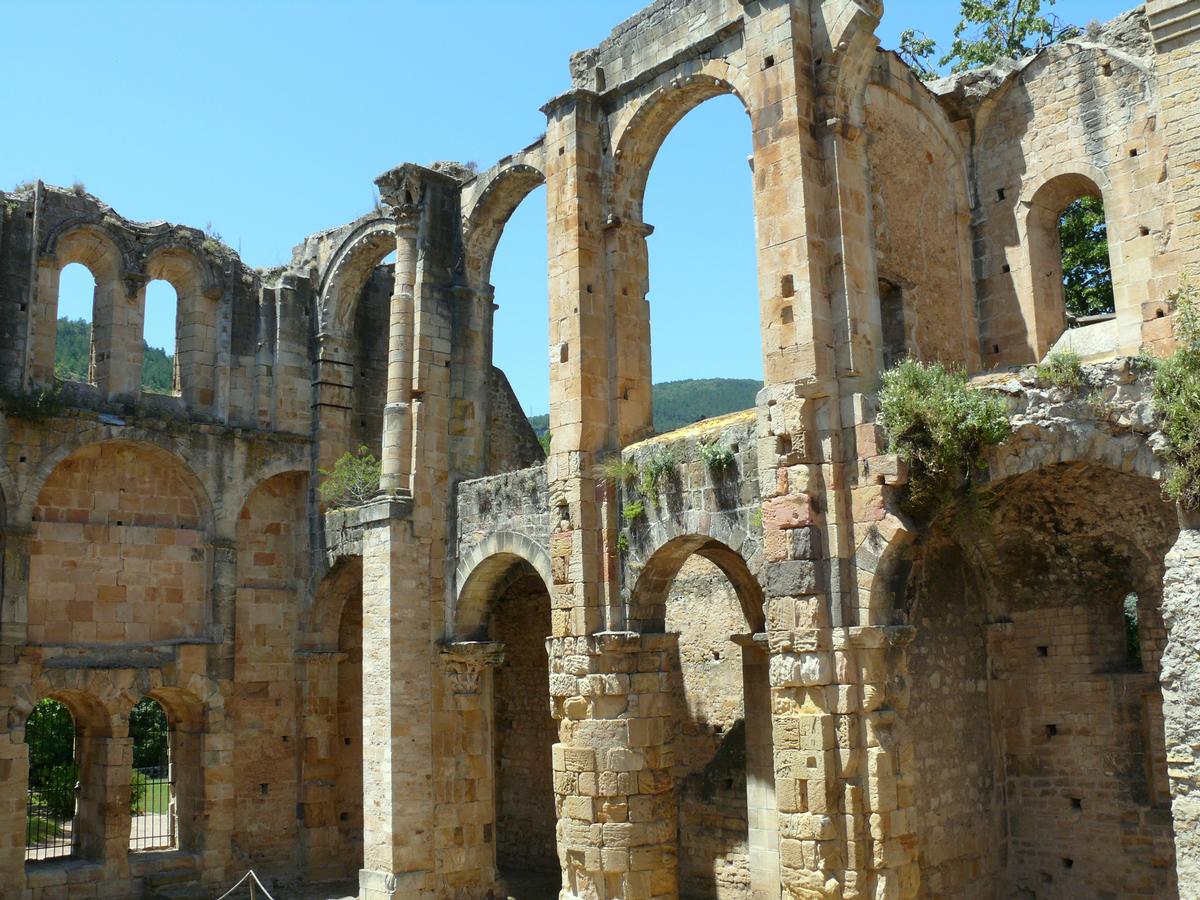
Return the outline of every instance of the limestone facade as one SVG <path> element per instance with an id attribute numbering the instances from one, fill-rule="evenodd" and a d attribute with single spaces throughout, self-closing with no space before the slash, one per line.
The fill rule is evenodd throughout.
<path id="1" fill-rule="evenodd" d="M 1200 896 L 1199 543 L 1195 522 L 1161 500 L 1159 442 L 1137 353 L 1171 348 L 1169 293 L 1185 273 L 1200 277 L 1200 14 L 1194 4 L 1163 0 L 1021 62 L 926 84 L 876 42 L 879 4 L 780 0 L 659 0 L 570 62 L 571 89 L 547 103 L 545 136 L 481 173 L 452 163 L 404 164 L 380 176 L 381 208 L 300 243 L 287 267 L 255 272 L 216 239 L 187 227 L 130 222 L 92 196 L 40 184 L 0 196 L 0 712 L 0 894 L 7 898 L 214 896 L 250 866 L 284 893 L 297 882 L 357 881 L 360 899 L 525 896 L 586 900 L 963 897 Z M 650 258 L 641 197 L 659 145 L 687 111 L 724 92 L 743 102 L 751 131 L 764 383 L 754 410 L 651 435 Z M 964 365 L 1008 400 L 1014 435 L 987 457 L 988 520 L 950 515 L 918 530 L 897 505 L 906 474 L 877 428 L 874 397 L 884 365 L 906 354 Z M 552 448 L 544 455 L 492 356 L 491 260 L 512 210 L 539 184 L 547 187 Z M 1104 198 L 1116 297 L 1115 318 L 1093 337 L 1083 389 L 1046 389 L 1018 369 L 1041 358 L 1067 329 L 1053 229 L 1062 206 L 1083 195 Z M 72 711 L 80 773 L 70 858 L 26 862 L 27 716 L 48 696 Z M 130 851 L 130 709 L 146 694 L 161 701 L 170 721 L 179 837 L 170 851 Z M 96 276 L 89 383 L 54 385 L 59 271 L 76 261 Z M 164 397 L 139 391 L 145 284 L 160 277 L 178 293 L 177 391 Z M 384 462 L 380 496 L 351 509 L 322 508 L 319 471 L 363 443 Z"/>

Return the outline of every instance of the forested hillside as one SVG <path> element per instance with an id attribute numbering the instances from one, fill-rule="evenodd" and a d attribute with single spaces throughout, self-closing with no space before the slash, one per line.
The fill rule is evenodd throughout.
<path id="1" fill-rule="evenodd" d="M 760 381 L 749 379 L 692 379 L 661 383 L 653 386 L 653 407 L 655 432 L 662 433 L 676 429 L 703 419 L 751 408 L 755 405 L 755 395 L 763 387 Z M 539 436 L 549 428 L 549 415 L 531 416 L 529 421 Z"/>
<path id="2" fill-rule="evenodd" d="M 83 319 L 60 318 L 58 322 L 55 361 L 55 371 L 60 379 L 73 381 L 87 381 L 91 338 L 91 324 Z M 157 393 L 170 393 L 173 388 L 173 358 L 160 348 L 149 347 L 143 343 L 142 386 L 144 390 Z"/>

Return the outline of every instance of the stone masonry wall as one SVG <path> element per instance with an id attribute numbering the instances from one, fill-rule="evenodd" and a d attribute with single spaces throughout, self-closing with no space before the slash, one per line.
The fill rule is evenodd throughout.
<path id="1" fill-rule="evenodd" d="M 679 635 L 673 698 L 678 731 L 674 741 L 675 769 L 679 795 L 680 890 L 683 896 L 702 898 L 748 898 L 750 880 L 747 835 L 745 736 L 741 648 L 731 641 L 729 636 L 746 632 L 745 617 L 731 584 L 715 565 L 699 556 L 690 557 L 674 580 L 667 601 L 666 630 Z"/>

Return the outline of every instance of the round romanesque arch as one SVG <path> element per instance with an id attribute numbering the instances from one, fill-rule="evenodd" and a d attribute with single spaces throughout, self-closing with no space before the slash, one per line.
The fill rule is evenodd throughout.
<path id="1" fill-rule="evenodd" d="M 77 263 L 84 265 L 91 270 L 99 283 L 102 274 L 114 278 L 137 271 L 136 255 L 124 231 L 110 228 L 92 220 L 79 218 L 63 220 L 47 234 L 42 243 L 41 253 L 43 258 L 52 260 L 59 269 L 68 264 Z"/>
<path id="2" fill-rule="evenodd" d="M 464 239 L 467 273 L 472 284 L 481 287 L 489 283 L 492 262 L 506 223 L 526 197 L 545 182 L 545 175 L 540 169 L 526 162 L 509 161 L 490 173 L 484 173 L 480 177 L 488 176 L 488 181 L 479 192 L 472 208 L 464 213 Z"/>
<path id="3" fill-rule="evenodd" d="M 749 96 L 743 70 L 721 59 L 690 60 L 662 74 L 647 85 L 638 96 L 627 101 L 629 112 L 621 111 L 613 128 L 614 166 L 612 200 L 616 212 L 638 223 L 643 220 L 642 203 L 648 178 L 656 156 L 668 134 L 685 115 L 705 101 L 723 94 L 734 94 L 753 119 L 754 112 L 745 98 Z"/>
<path id="4" fill-rule="evenodd" d="M 363 571 L 363 560 L 361 556 L 341 556 L 318 583 L 310 605 L 302 619 L 301 629 L 305 636 L 305 641 L 316 647 L 337 647 L 339 627 L 346 607 L 357 596 L 361 602 Z"/>
<path id="5" fill-rule="evenodd" d="M 659 633 L 665 628 L 666 602 L 673 582 L 690 556 L 698 556 L 715 564 L 736 592 L 748 629 L 754 634 L 765 630 L 764 596 L 760 578 L 762 557 L 759 541 L 739 526 L 720 518 L 712 522 L 708 535 L 697 529 L 699 514 L 691 510 L 682 521 L 669 520 L 655 524 L 648 546 L 638 546 L 627 562 L 626 573 L 636 573 L 628 590 L 626 621 L 631 630 L 646 633 Z"/>
<path id="6" fill-rule="evenodd" d="M 485 639 L 492 600 L 501 593 L 514 574 L 532 569 L 549 591 L 553 582 L 549 553 L 532 538 L 518 532 L 500 531 L 491 534 L 460 559 L 455 580 L 457 586 L 455 602 L 448 612 L 447 631 L 457 640 Z"/>
<path id="7" fill-rule="evenodd" d="M 355 309 L 359 297 L 371 274 L 381 261 L 396 249 L 395 224 L 391 218 L 379 213 L 359 222 L 344 239 L 321 274 L 318 295 L 318 321 L 320 334 L 334 334 L 347 337 L 353 332 Z"/>
<path id="8" fill-rule="evenodd" d="M 1058 464 L 1092 464 L 1108 470 L 1161 483 L 1165 464 L 1155 453 L 1151 439 L 1153 428 L 1144 380 L 1131 380 L 1127 385 L 1111 385 L 1106 389 L 1112 396 L 1107 404 L 1095 405 L 1079 400 L 1051 405 L 1048 392 L 1034 389 L 1025 394 L 1013 381 L 999 386 L 1017 395 L 1011 421 L 1014 430 L 1008 440 L 986 453 L 987 466 L 976 484 L 982 489 L 993 488 L 1018 476 Z M 922 532 L 899 508 L 897 492 L 887 494 L 887 511 L 882 520 L 867 527 L 858 542 L 856 557 L 860 588 L 866 587 L 868 614 L 872 623 L 891 623 L 896 605 L 896 591 L 902 588 L 915 544 Z M 1134 364 L 1127 359 L 1105 364 L 1123 382 Z"/>
<path id="9" fill-rule="evenodd" d="M 108 445 L 126 445 L 145 449 L 160 458 L 169 457 L 195 497 L 202 517 L 202 528 L 208 535 L 212 535 L 221 510 L 220 494 L 202 481 L 192 464 L 190 445 L 163 432 L 123 426 L 97 424 L 89 428 L 72 434 L 43 458 L 29 479 L 20 496 L 13 523 L 28 524 L 33 518 L 33 511 L 47 481 L 61 464 L 72 456 L 93 447 Z"/>

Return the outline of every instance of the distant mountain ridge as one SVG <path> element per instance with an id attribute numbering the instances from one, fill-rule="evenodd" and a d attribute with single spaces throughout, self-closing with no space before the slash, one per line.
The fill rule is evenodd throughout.
<path id="1" fill-rule="evenodd" d="M 62 380 L 87 382 L 91 347 L 91 324 L 83 319 L 64 318 L 58 318 L 55 363 L 55 373 Z M 144 390 L 157 393 L 168 393 L 172 390 L 174 378 L 173 357 L 160 348 L 150 347 L 143 342 L 143 357 L 142 386 Z"/>
<path id="2" fill-rule="evenodd" d="M 762 388 L 762 381 L 751 379 L 710 378 L 706 379 L 689 379 L 656 384 L 652 387 L 654 427 L 657 433 L 668 432 L 704 419 L 752 408 L 755 404 L 756 393 Z M 530 424 L 540 436 L 549 429 L 549 416 L 544 414 L 529 417 Z"/>

